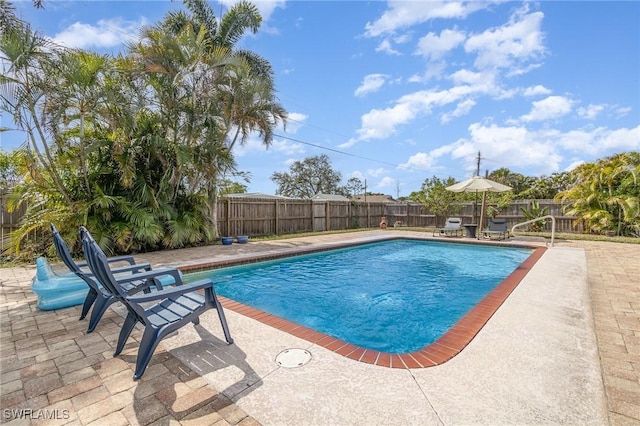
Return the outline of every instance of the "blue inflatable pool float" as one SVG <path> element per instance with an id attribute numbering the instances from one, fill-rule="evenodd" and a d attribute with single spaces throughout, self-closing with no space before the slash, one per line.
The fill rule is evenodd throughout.
<path id="1" fill-rule="evenodd" d="M 38 299 L 37 306 L 42 310 L 54 310 L 83 304 L 89 290 L 89 288 L 85 281 L 73 273 L 63 274 L 59 274 L 53 271 L 47 259 L 43 257 L 39 257 L 36 261 L 36 274 L 32 280 L 32 291 L 37 295 Z M 173 277 L 169 275 L 158 277 L 163 286 L 175 284 Z"/>
<path id="2" fill-rule="evenodd" d="M 84 304 L 83 303 L 89 290 L 88 285 L 83 280 L 73 273 L 60 275 L 53 271 L 47 259 L 43 257 L 39 257 L 36 261 L 36 274 L 32 281 L 32 290 L 38 297 L 38 301 L 37 306 L 43 310 L 51 310 Z"/>

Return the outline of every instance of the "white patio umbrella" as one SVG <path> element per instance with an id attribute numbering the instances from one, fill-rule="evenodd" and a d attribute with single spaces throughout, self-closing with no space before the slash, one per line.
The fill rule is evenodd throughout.
<path id="1" fill-rule="evenodd" d="M 479 231 L 481 231 L 484 218 L 484 212 L 486 200 L 486 192 L 505 192 L 510 190 L 513 188 L 479 176 L 474 176 L 474 177 L 447 187 L 446 189 L 453 192 L 482 192 L 483 194 L 479 225 Z"/>

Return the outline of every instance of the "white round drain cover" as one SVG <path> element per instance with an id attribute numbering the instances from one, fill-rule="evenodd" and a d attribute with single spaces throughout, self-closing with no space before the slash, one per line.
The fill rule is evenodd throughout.
<path id="1" fill-rule="evenodd" d="M 276 358 L 276 362 L 281 366 L 287 368 L 295 368 L 303 366 L 311 360 L 311 353 L 303 349 L 294 348 L 290 349 L 287 349 L 278 354 Z"/>

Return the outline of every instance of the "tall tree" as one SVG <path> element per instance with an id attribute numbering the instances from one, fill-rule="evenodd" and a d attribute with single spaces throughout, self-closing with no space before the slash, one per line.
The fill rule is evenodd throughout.
<path id="1" fill-rule="evenodd" d="M 317 156 L 308 157 L 301 161 L 295 161 L 290 167 L 289 172 L 276 172 L 272 174 L 271 180 L 278 185 L 276 194 L 297 198 L 310 198 L 320 193 L 332 194 L 341 192 L 340 184 L 342 177 L 341 173 L 333 169 L 329 157 L 324 154 Z"/>
<path id="2" fill-rule="evenodd" d="M 145 31 L 145 38 L 136 48 L 147 67 L 147 72 L 155 74 L 164 84 L 154 86 L 158 90 L 171 87 L 161 98 L 174 107 L 175 129 L 172 133 L 177 136 L 174 144 L 187 145 L 186 157 L 192 167 L 180 166 L 175 178 L 186 177 L 192 190 L 204 191 L 209 201 L 212 232 L 217 237 L 216 212 L 219 181 L 237 172 L 231 151 L 236 144 L 244 144 L 252 133 L 257 133 L 267 147 L 272 143 L 274 129 L 286 120 L 286 111 L 276 100 L 272 69 L 268 62 L 255 53 L 237 48 L 236 44 L 244 34 L 257 32 L 262 19 L 255 5 L 243 1 L 236 4 L 219 20 L 207 2 L 203 0 L 184 0 L 189 12 L 171 12 L 156 27 Z M 177 49 L 186 43 L 192 48 Z M 178 150 L 185 154 L 182 145 Z"/>
<path id="3" fill-rule="evenodd" d="M 344 189 L 348 196 L 354 196 L 363 194 L 364 190 L 364 185 L 360 179 L 356 177 L 351 177 L 347 182 Z"/>
<path id="4" fill-rule="evenodd" d="M 60 171 L 55 162 L 55 148 L 49 135 L 55 133 L 56 122 L 50 115 L 50 108 L 55 106 L 48 102 L 48 95 L 54 91 L 59 90 L 59 71 L 63 49 L 55 45 L 46 37 L 33 31 L 29 24 L 18 20 L 14 17 L 7 17 L 3 19 L 0 35 L 0 52 L 2 56 L 0 80 L 0 108 L 12 115 L 16 129 L 24 132 L 37 169 L 43 169 L 39 177 L 57 191 L 67 204 L 72 204 L 72 200 L 64 185 Z"/>
<path id="5" fill-rule="evenodd" d="M 464 195 L 447 190 L 446 187 L 456 183 L 455 178 L 449 177 L 443 180 L 434 175 L 433 177 L 424 181 L 421 187 L 420 191 L 411 193 L 409 197 L 410 200 L 420 202 L 426 210 L 427 209 L 436 216 L 436 225 L 443 222 L 446 217 L 458 212 L 462 206 L 459 203 Z"/>

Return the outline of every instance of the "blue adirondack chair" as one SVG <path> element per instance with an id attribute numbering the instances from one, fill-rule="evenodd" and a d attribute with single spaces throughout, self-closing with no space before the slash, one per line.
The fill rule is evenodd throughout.
<path id="1" fill-rule="evenodd" d="M 93 305 L 87 332 L 91 333 L 96 327 L 108 307 L 116 301 L 111 292 L 104 289 L 94 278 L 86 262 L 75 262 L 66 243 L 53 223 L 51 223 L 54 244 L 57 254 L 70 271 L 83 280 L 88 285 L 89 290 L 84 300 L 80 320 L 84 319 Z M 129 292 L 147 291 L 148 285 L 156 283 L 137 279 L 131 274 L 150 270 L 152 266 L 148 263 L 135 263 L 133 256 L 117 256 L 108 258 L 108 264 L 129 263 L 125 266 L 111 267 L 112 272 L 123 282 Z M 160 280 L 160 284 L 168 285 L 174 283 L 173 277 L 165 276 Z"/>
<path id="2" fill-rule="evenodd" d="M 226 341 L 230 344 L 234 342 L 230 335 L 223 309 L 214 291 L 213 283 L 209 278 L 190 283 L 184 283 L 177 268 L 174 275 L 176 286 L 142 294 L 128 294 L 126 290 L 114 276 L 108 265 L 108 259 L 88 231 L 83 230 L 83 247 L 90 269 L 99 282 L 125 304 L 128 312 L 119 336 L 114 356 L 120 354 L 135 325 L 140 322 L 145 328 L 138 352 L 133 380 L 137 380 L 142 377 L 157 346 L 162 339 L 190 322 L 198 324 L 201 313 L 213 308 L 217 310 Z M 157 280 L 159 272 L 152 270 L 137 274 L 141 278 Z"/>

